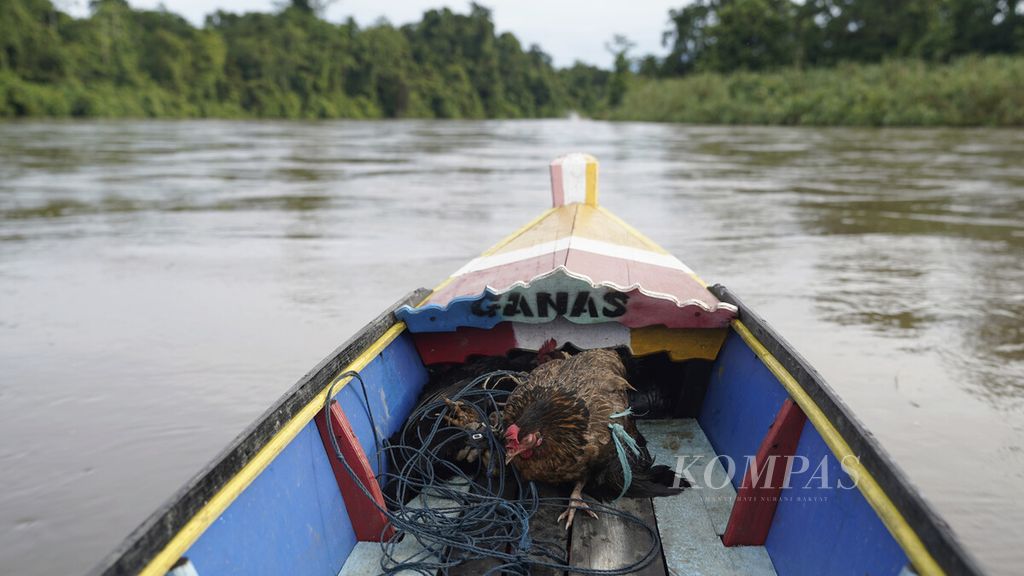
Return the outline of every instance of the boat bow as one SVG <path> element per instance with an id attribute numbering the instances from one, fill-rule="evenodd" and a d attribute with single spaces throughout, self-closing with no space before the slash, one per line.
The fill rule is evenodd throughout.
<path id="1" fill-rule="evenodd" d="M 630 329 L 661 325 L 670 328 L 725 328 L 736 315 L 736 306 L 719 301 L 688 266 L 598 204 L 597 161 L 591 155 L 571 154 L 555 160 L 551 165 L 553 207 L 538 219 L 462 267 L 416 307 L 406 306 L 397 312 L 412 332 L 448 332 L 463 328 L 490 329 L 503 322 L 542 324 L 562 319 L 575 324 L 617 323 Z"/>

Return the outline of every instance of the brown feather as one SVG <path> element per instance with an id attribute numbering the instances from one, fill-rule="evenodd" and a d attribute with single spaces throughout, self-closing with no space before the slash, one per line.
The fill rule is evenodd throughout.
<path id="1" fill-rule="evenodd" d="M 543 440 L 529 458 L 517 458 L 513 461 L 525 479 L 556 483 L 586 481 L 592 469 L 619 464 L 609 428 L 612 414 L 624 411 L 628 406 L 627 391 L 632 389 L 625 377 L 625 369 L 618 355 L 611 350 L 589 350 L 567 359 L 546 362 L 532 371 L 528 380 L 510 394 L 503 415 L 506 426 L 514 423 L 519 426 L 522 435 L 538 431 Z M 636 429 L 630 418 L 616 418 L 615 422 L 622 424 L 634 436 Z"/>

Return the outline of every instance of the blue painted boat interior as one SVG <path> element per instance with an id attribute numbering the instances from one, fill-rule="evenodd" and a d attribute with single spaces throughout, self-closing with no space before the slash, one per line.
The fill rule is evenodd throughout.
<path id="1" fill-rule="evenodd" d="M 336 574 L 355 545 L 356 538 L 315 423 L 310 422 L 302 431 L 185 553 L 200 575 L 287 574 Z"/>
<path id="2" fill-rule="evenodd" d="M 758 357 L 753 353 L 739 335 L 731 331 L 712 368 L 712 374 L 698 420 L 718 456 L 727 456 L 739 467 L 746 464 L 746 455 L 756 454 L 763 438 L 788 394 Z M 733 487 L 738 489 L 745 469 L 738 469 L 732 478 Z"/>
<path id="3" fill-rule="evenodd" d="M 412 410 L 422 389 L 429 377 L 426 369 L 423 365 L 408 333 L 404 333 L 395 340 L 375 359 L 360 372 L 369 398 L 374 422 L 378 425 L 377 435 L 382 440 L 388 438 L 402 427 L 406 418 Z M 362 390 L 358 382 L 353 380 L 340 391 L 336 397 L 370 462 L 375 474 L 379 474 L 373 433 Z"/>
<path id="4" fill-rule="evenodd" d="M 202 576 L 267 574 L 336 575 L 356 544 L 356 537 L 321 438 L 314 422 L 310 422 L 190 548 L 185 555 Z M 381 439 L 400 429 L 413 407 L 428 376 L 408 334 L 402 334 L 361 372 Z M 361 387 L 353 380 L 338 393 L 337 398 L 375 471 L 377 467 L 374 441 Z"/>
<path id="5" fill-rule="evenodd" d="M 795 463 L 788 487 L 782 491 L 766 544 L 766 548 L 779 576 L 793 576 L 813 574 L 846 575 L 897 575 L 908 562 L 906 555 L 834 456 L 814 426 L 808 420 L 801 434 L 795 455 L 807 457 L 808 469 L 799 473 L 800 465 Z M 718 455 L 731 457 L 738 467 L 732 482 L 737 489 L 746 471 L 746 455 L 756 454 L 761 442 L 789 393 L 737 333 L 731 331 L 712 369 L 712 375 L 698 421 Z M 850 489 L 820 490 L 823 475 L 829 487 L 846 486 Z M 817 468 L 825 458 L 822 471 Z"/>
<path id="6" fill-rule="evenodd" d="M 841 466 L 812 424 L 808 421 L 803 429 L 796 453 L 806 457 L 811 464 L 806 471 L 799 473 L 794 468 L 789 489 L 783 490 L 768 537 L 766 548 L 779 575 L 812 574 L 847 575 L 851 576 L 868 574 L 889 575 L 899 574 L 908 561 L 906 555 Z M 848 489 L 818 490 L 824 477 L 831 486 L 844 486 Z M 826 463 L 822 470 L 815 470 L 824 457 Z"/>
<path id="7" fill-rule="evenodd" d="M 301 432 L 190 548 L 186 555 L 202 576 L 266 573 L 337 574 L 357 542 L 315 423 L 311 422 Z M 840 479 L 846 487 L 853 484 L 811 423 L 806 423 L 796 452 L 813 462 L 811 469 L 792 476 L 790 487 L 784 490 L 765 545 L 779 576 L 812 574 L 898 574 L 908 560 L 858 489 L 818 491 L 814 466 L 825 457 L 828 479 L 833 485 Z M 731 457 L 738 466 L 732 482 L 738 488 L 747 462 L 745 455 L 754 455 L 788 394 L 780 383 L 738 335 L 731 332 L 715 363 L 698 421 L 718 455 Z M 395 340 L 362 371 L 379 437 L 384 439 L 400 429 L 429 377 L 407 332 Z M 361 387 L 353 380 L 337 396 L 373 467 L 377 472 L 376 451 Z"/>

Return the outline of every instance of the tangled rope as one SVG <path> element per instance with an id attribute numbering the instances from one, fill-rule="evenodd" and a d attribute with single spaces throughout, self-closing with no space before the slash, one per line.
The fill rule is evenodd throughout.
<path id="1" fill-rule="evenodd" d="M 323 411 L 330 430 L 330 402 L 337 384 L 349 376 L 360 383 L 377 453 L 377 479 L 384 492 L 386 507 L 381 508 L 344 458 L 334 434 L 329 434 L 334 454 L 363 493 L 384 514 L 395 531 L 392 537 L 383 540 L 382 573 L 392 574 L 406 570 L 422 574 L 447 574 L 449 569 L 468 561 L 491 558 L 493 566 L 483 574 L 529 574 L 531 569 L 544 568 L 592 576 L 612 576 L 633 573 L 650 564 L 660 553 L 657 531 L 638 517 L 588 499 L 587 503 L 595 512 L 618 518 L 648 533 L 651 545 L 640 561 L 614 569 L 591 569 L 569 565 L 564 550 L 564 541 L 530 539 L 530 520 L 544 507 L 565 508 L 568 498 L 540 498 L 535 483 L 523 481 L 515 467 L 505 466 L 501 411 L 509 391 L 497 387 L 507 378 L 520 383 L 528 374 L 509 371 L 493 371 L 475 378 L 452 394 L 437 393 L 417 405 L 394 442 L 384 443 L 378 436 L 365 384 L 358 372 L 342 373 L 329 388 Z M 458 417 L 464 417 L 466 409 L 475 414 L 477 426 L 459 427 L 450 423 Z M 411 537 L 421 548 L 409 557 L 399 557 L 412 546 L 399 546 Z M 476 458 L 453 459 L 451 454 L 465 454 L 468 445 Z"/>

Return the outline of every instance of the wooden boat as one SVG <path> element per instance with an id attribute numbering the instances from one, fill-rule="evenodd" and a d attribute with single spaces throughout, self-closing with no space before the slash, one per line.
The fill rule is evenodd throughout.
<path id="1" fill-rule="evenodd" d="M 615 347 L 632 359 L 637 386 L 659 396 L 661 404 L 641 425 L 655 456 L 693 478 L 694 487 L 670 498 L 617 500 L 612 506 L 628 511 L 660 535 L 659 549 L 641 574 L 910 575 L 982 573 L 951 532 L 818 373 L 759 316 L 722 285 L 707 287 L 688 267 L 598 204 L 597 162 L 590 156 L 575 153 L 551 163 L 553 207 L 464 267 L 433 291 L 418 289 L 378 317 L 309 372 L 222 453 L 128 537 L 94 572 L 98 574 L 188 575 L 251 574 L 366 574 L 384 571 L 380 539 L 397 539 L 379 505 L 383 502 L 377 479 L 380 440 L 401 427 L 434 369 L 519 350 L 538 351 L 550 340 L 579 349 Z M 641 554 L 636 531 L 616 516 L 578 520 L 571 532 L 561 532 L 570 565 L 582 570 L 621 567 Z M 494 566 L 453 561 L 448 573 L 476 574 Z M 416 547 L 411 536 L 397 544 Z M 534 566 L 533 573 L 557 573 Z"/>

